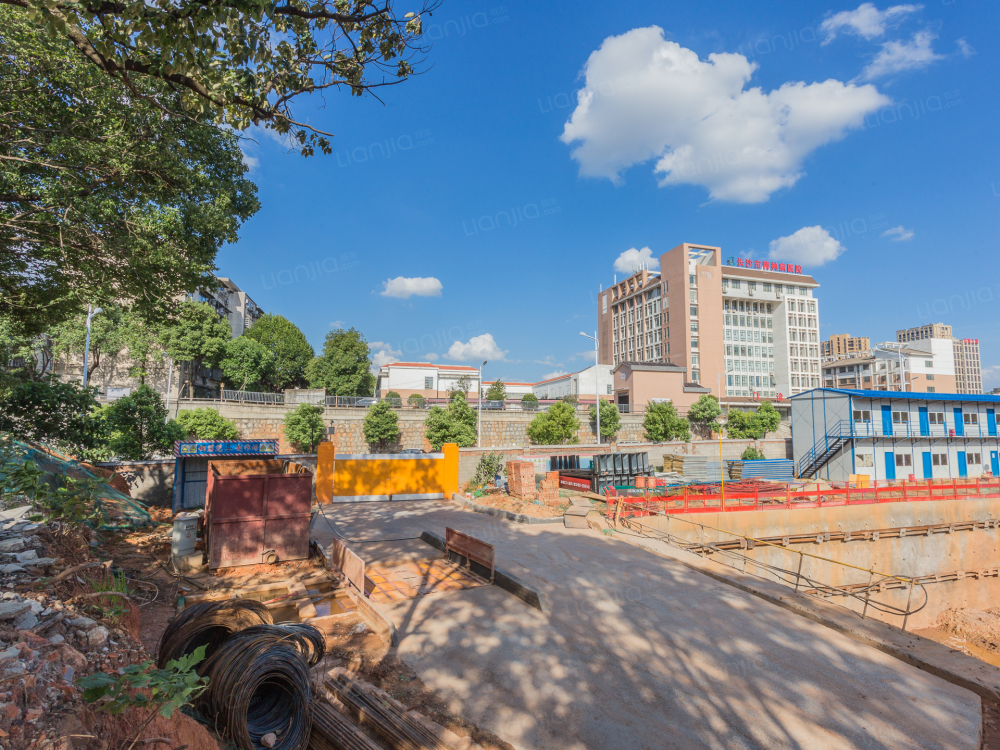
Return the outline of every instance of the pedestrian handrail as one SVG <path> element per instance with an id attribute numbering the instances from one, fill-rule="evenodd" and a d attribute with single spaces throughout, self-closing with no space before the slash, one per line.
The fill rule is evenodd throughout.
<path id="1" fill-rule="evenodd" d="M 222 400 L 227 401 L 231 401 L 268 404 L 284 404 L 284 393 L 271 393 L 224 389 L 222 392 Z"/>

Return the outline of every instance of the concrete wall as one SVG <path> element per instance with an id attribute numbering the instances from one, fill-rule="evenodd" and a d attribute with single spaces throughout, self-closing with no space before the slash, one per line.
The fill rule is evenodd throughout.
<path id="1" fill-rule="evenodd" d="M 755 560 L 795 572 L 800 551 L 862 568 L 858 570 L 804 556 L 802 574 L 827 584 L 867 583 L 869 570 L 907 577 L 996 568 L 1000 562 L 1000 530 L 979 530 L 866 541 L 837 541 L 814 544 L 795 544 L 787 548 L 759 547 L 749 553 Z M 893 503 L 845 507 L 692 514 L 670 518 L 658 517 L 643 519 L 649 525 L 692 541 L 733 540 L 731 536 L 703 529 L 678 519 L 686 519 L 711 528 L 757 538 L 774 536 L 898 528 L 988 520 L 1000 516 L 1000 499 Z M 996 605 L 1000 589 L 998 576 L 926 584 L 927 602 L 921 611 L 909 616 L 907 630 L 933 626 L 943 611 L 950 607 L 990 608 Z M 908 592 L 902 590 L 877 595 L 876 599 L 904 608 Z M 870 607 L 867 615 L 897 626 L 902 624 L 902 616 L 883 614 Z M 838 597 L 830 600 L 860 610 L 863 603 Z M 917 586 L 913 595 L 913 605 L 920 605 L 925 594 Z M 750 565 L 746 572 L 769 577 L 768 572 Z"/>
<path id="2" fill-rule="evenodd" d="M 137 462 L 103 463 L 98 466 L 112 469 L 124 478 L 129 485 L 131 496 L 143 503 L 153 506 L 170 507 L 172 500 L 174 473 L 174 459 L 165 459 Z"/>

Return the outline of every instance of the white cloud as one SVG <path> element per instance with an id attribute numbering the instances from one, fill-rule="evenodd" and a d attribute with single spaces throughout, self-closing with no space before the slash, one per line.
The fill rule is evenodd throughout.
<path id="1" fill-rule="evenodd" d="M 346 324 L 346 322 L 341 320 L 337 320 L 335 321 L 331 321 L 328 325 L 332 328 L 343 328 Z"/>
<path id="2" fill-rule="evenodd" d="M 441 358 L 437 353 L 431 352 L 424 355 L 424 360 L 431 362 L 437 361 Z"/>
<path id="3" fill-rule="evenodd" d="M 242 161 L 247 167 L 249 172 L 253 172 L 258 168 L 260 163 L 259 158 L 250 155 L 241 147 Z"/>
<path id="4" fill-rule="evenodd" d="M 695 52 L 663 39 L 663 29 L 654 26 L 607 38 L 585 64 L 585 87 L 577 93 L 578 103 L 560 138 L 565 144 L 575 144 L 572 154 L 584 176 L 606 177 L 618 185 L 626 168 L 655 158 L 661 186 L 688 184 L 704 186 L 713 199 L 746 203 L 765 202 L 774 191 L 793 185 L 802 175 L 802 163 L 813 150 L 844 137 L 849 129 L 862 127 L 865 116 L 892 102 L 871 85 L 846 84 L 832 79 L 818 83 L 789 82 L 770 92 L 746 87 L 756 67 L 740 54 L 711 54 L 704 63 Z"/>
<path id="5" fill-rule="evenodd" d="M 404 299 L 414 296 L 441 296 L 442 286 L 441 282 L 435 277 L 404 277 L 400 276 L 384 282 L 384 289 L 379 295 L 384 296 Z"/>
<path id="6" fill-rule="evenodd" d="M 631 274 L 635 272 L 636 268 L 640 265 L 644 265 L 651 270 L 658 270 L 660 265 L 659 257 L 653 255 L 652 250 L 648 247 L 644 247 L 640 250 L 632 248 L 621 253 L 616 259 L 614 263 L 614 270 L 620 273 Z"/>
<path id="7" fill-rule="evenodd" d="M 492 361 L 505 361 L 505 356 L 508 350 L 501 350 L 494 340 L 491 334 L 488 333 L 471 337 L 467 343 L 456 341 L 452 344 L 445 356 L 450 360 L 463 361 L 487 360 Z"/>
<path id="8" fill-rule="evenodd" d="M 565 376 L 569 374 L 567 371 L 562 370 L 558 370 L 544 375 L 543 374 L 542 381 Z"/>
<path id="9" fill-rule="evenodd" d="M 996 387 L 1000 387 L 1000 365 L 994 365 L 992 366 L 986 366 L 982 367 L 981 372 L 984 390 L 985 393 Z"/>
<path id="10" fill-rule="evenodd" d="M 369 347 L 372 354 L 372 372 L 377 373 L 379 368 L 383 365 L 395 362 L 399 362 L 402 355 L 401 351 L 393 350 L 390 343 L 380 342 L 370 342 Z"/>
<path id="11" fill-rule="evenodd" d="M 922 31 L 915 34 L 909 42 L 892 41 L 884 43 L 881 50 L 871 63 L 862 72 L 860 78 L 864 80 L 870 80 L 902 71 L 919 69 L 927 66 L 937 60 L 943 59 L 943 55 L 936 54 L 932 48 L 932 43 L 936 36 L 928 31 Z"/>
<path id="12" fill-rule="evenodd" d="M 959 49 L 959 53 L 964 57 L 968 58 L 975 54 L 976 54 L 975 50 L 970 46 L 965 38 L 961 38 L 957 40 L 957 44 Z"/>
<path id="13" fill-rule="evenodd" d="M 833 40 L 839 31 L 844 31 L 868 39 L 872 39 L 883 35 L 889 23 L 906 15 L 920 10 L 923 6 L 919 5 L 900 5 L 889 7 L 884 11 L 880 11 L 871 3 L 864 3 L 855 10 L 840 12 L 827 19 L 822 23 L 820 28 L 826 35 L 823 44 L 827 44 Z"/>
<path id="14" fill-rule="evenodd" d="M 834 260 L 846 249 L 822 227 L 818 226 L 804 227 L 789 236 L 781 237 L 770 242 L 769 258 L 773 260 L 788 261 L 805 266 L 819 266 Z"/>
<path id="15" fill-rule="evenodd" d="M 882 233 L 882 237 L 891 237 L 893 241 L 904 241 L 912 239 L 916 233 L 912 230 L 907 230 L 902 225 L 888 229 Z"/>

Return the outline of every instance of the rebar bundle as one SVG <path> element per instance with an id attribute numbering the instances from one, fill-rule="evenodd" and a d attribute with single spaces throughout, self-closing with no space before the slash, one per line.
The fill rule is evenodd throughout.
<path id="1" fill-rule="evenodd" d="M 272 750 L 304 750 L 309 742 L 311 723 L 309 666 L 318 663 L 324 653 L 324 638 L 316 628 L 308 624 L 257 625 L 232 633 L 198 671 L 209 678 L 208 690 L 198 699 L 201 710 L 215 721 L 224 736 L 241 750 L 265 750 L 261 738 L 271 733 L 277 737 Z"/>
<path id="2" fill-rule="evenodd" d="M 382 750 L 382 748 L 372 740 L 357 726 L 324 700 L 313 700 L 311 708 L 313 720 L 309 746 L 310 750 Z"/>
<path id="3" fill-rule="evenodd" d="M 243 599 L 199 602 L 187 607 L 168 625 L 161 638 L 158 656 L 158 667 L 163 669 L 168 662 L 190 654 L 200 646 L 206 646 L 206 658 L 212 655 L 232 633 L 254 626 L 269 624 L 273 622 L 270 611 L 260 602 Z"/>

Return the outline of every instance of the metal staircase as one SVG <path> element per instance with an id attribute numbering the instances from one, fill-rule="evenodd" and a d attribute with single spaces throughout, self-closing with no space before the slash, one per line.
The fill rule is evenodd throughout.
<path id="1" fill-rule="evenodd" d="M 845 430 L 843 420 L 831 427 L 826 435 L 811 448 L 799 461 L 797 466 L 798 476 L 804 479 L 814 478 L 819 469 L 829 461 L 852 437 L 849 427 Z"/>

